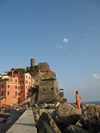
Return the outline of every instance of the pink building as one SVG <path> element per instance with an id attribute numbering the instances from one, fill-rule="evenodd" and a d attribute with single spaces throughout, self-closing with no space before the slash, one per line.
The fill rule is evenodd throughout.
<path id="1" fill-rule="evenodd" d="M 31 75 L 29 73 L 21 74 L 19 73 L 21 72 L 19 72 L 15 74 L 14 71 L 19 68 L 14 68 L 6 74 L 8 75 L 6 76 L 10 76 L 6 78 L 1 78 L 0 81 L 0 107 L 4 106 L 2 105 L 6 103 L 8 104 L 17 103 L 20 101 L 25 101 L 23 100 L 27 99 L 27 93 L 29 89 L 30 91 L 31 87 Z"/>

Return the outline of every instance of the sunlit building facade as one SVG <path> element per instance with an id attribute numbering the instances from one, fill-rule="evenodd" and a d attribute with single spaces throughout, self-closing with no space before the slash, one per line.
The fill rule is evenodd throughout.
<path id="1" fill-rule="evenodd" d="M 0 106 L 1 108 L 4 104 L 8 104 L 17 103 L 23 101 L 27 98 L 27 93 L 30 89 L 31 91 L 31 75 L 29 73 L 21 74 L 19 72 L 15 74 L 14 71 L 19 68 L 14 68 L 12 69 L 10 70 L 12 71 L 7 72 L 7 76 L 4 76 L 7 78 L 1 77 L 0 80 Z"/>

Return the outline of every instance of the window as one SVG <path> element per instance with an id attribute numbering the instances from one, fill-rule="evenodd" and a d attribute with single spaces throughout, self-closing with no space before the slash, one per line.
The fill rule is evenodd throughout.
<path id="1" fill-rule="evenodd" d="M 24 81 L 20 81 L 20 84 L 23 84 Z"/>
<path id="2" fill-rule="evenodd" d="M 18 86 L 18 89 L 20 89 L 20 86 Z"/>
<path id="3" fill-rule="evenodd" d="M 21 86 L 21 89 L 23 89 L 23 86 Z"/>
<path id="4" fill-rule="evenodd" d="M 15 86 L 15 89 L 17 89 L 17 86 Z"/>
<path id="5" fill-rule="evenodd" d="M 54 90 L 54 88 L 51 88 L 51 90 Z"/>
<path id="6" fill-rule="evenodd" d="M 27 79 L 26 81 L 25 81 L 27 85 L 28 83 Z"/>
<path id="7" fill-rule="evenodd" d="M 38 80 L 35 81 L 38 82 Z"/>
<path id="8" fill-rule="evenodd" d="M 3 89 L 3 84 L 2 87 Z"/>
<path id="9" fill-rule="evenodd" d="M 18 97 L 18 103 L 20 103 L 20 97 Z"/>
<path id="10" fill-rule="evenodd" d="M 12 79 L 9 80 L 12 81 Z"/>
<path id="11" fill-rule="evenodd" d="M 23 76 L 20 77 L 23 78 Z"/>
<path id="12" fill-rule="evenodd" d="M 27 90 L 27 85 L 26 88 Z"/>
<path id="13" fill-rule="evenodd" d="M 2 90 L 2 94 L 3 96 L 3 92 Z"/>
<path id="14" fill-rule="evenodd" d="M 15 96 L 17 96 L 17 92 L 15 92 Z"/>
<path id="15" fill-rule="evenodd" d="M 8 85 L 8 88 L 10 88 L 10 85 Z"/>
<path id="16" fill-rule="evenodd" d="M 29 83 L 30 85 L 30 82 Z"/>
<path id="17" fill-rule="evenodd" d="M 45 89 L 42 90 L 45 91 Z"/>
<path id="18" fill-rule="evenodd" d="M 27 76 L 26 77 L 27 79 Z"/>
<path id="19" fill-rule="evenodd" d="M 9 95 L 9 91 L 7 91 L 7 95 Z"/>
<path id="20" fill-rule="evenodd" d="M 29 78 L 30 80 L 30 77 Z"/>
<path id="21" fill-rule="evenodd" d="M 14 81 L 17 82 L 17 80 Z"/>
<path id="22" fill-rule="evenodd" d="M 23 91 L 20 92 L 23 93 Z"/>
<path id="23" fill-rule="evenodd" d="M 20 96 L 20 93 L 18 93 L 18 96 Z"/>

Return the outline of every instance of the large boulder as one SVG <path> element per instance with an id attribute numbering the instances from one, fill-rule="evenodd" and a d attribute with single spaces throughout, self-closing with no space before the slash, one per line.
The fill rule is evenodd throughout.
<path id="1" fill-rule="evenodd" d="M 47 103 L 49 104 L 46 103 L 44 103 L 40 105 L 40 108 L 42 109 L 46 109 L 53 108 L 51 109 L 55 108 L 55 104 Z"/>
<path id="2" fill-rule="evenodd" d="M 56 103 L 54 102 L 58 102 L 62 103 L 67 102 L 67 99 L 63 97 L 59 97 L 59 96 L 52 101 L 53 102 Z"/>
<path id="3" fill-rule="evenodd" d="M 49 113 L 44 112 L 44 114 L 43 112 L 39 119 L 37 123 L 37 132 L 40 133 L 61 133 L 61 132 L 57 126 Z"/>
<path id="4" fill-rule="evenodd" d="M 39 116 L 40 116 L 44 113 L 42 112 L 49 113 L 49 110 L 47 109 L 39 109 Z"/>
<path id="5" fill-rule="evenodd" d="M 75 107 L 72 105 L 66 102 L 64 103 L 59 104 L 59 105 L 56 109 L 56 110 L 53 114 L 52 116 L 55 122 L 61 131 L 62 131 L 70 124 L 75 125 L 73 124 L 77 124 L 75 123 L 80 119 L 81 115 L 81 110 L 80 110 L 76 107 Z"/>
<path id="6" fill-rule="evenodd" d="M 83 128 L 87 130 L 91 133 L 98 133 L 100 130 L 100 106 L 98 105 L 89 105 L 91 106 L 87 106 L 85 110 L 84 109 L 82 117 L 80 121 L 83 126 Z"/>
<path id="7" fill-rule="evenodd" d="M 66 102 L 61 104 L 60 104 L 58 108 L 57 107 L 56 115 L 57 115 L 64 126 L 68 126 L 70 124 L 74 124 L 80 119 L 81 111 L 80 113 L 81 110 L 77 109 L 79 108 L 76 108 L 72 105 Z"/>
<path id="8" fill-rule="evenodd" d="M 93 105 L 93 104 L 81 103 L 81 107 L 82 111 L 83 112 L 86 108 L 87 107 L 91 105 Z"/>
<path id="9" fill-rule="evenodd" d="M 69 126 L 65 128 L 65 130 L 61 133 L 89 133 L 89 132 L 77 126 L 73 125 L 69 125 Z"/>
<path id="10" fill-rule="evenodd" d="M 33 110 L 33 112 L 35 123 L 36 126 L 39 119 L 40 115 L 39 117 L 39 109 L 34 107 L 32 108 Z"/>

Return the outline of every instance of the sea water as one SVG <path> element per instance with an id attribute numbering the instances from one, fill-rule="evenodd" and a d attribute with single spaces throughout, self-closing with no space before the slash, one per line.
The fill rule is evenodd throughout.
<path id="1" fill-rule="evenodd" d="M 80 103 L 92 104 L 96 105 L 100 105 L 100 101 L 89 101 L 87 102 L 82 102 Z M 71 104 L 75 104 L 76 103 L 72 103 L 68 102 Z"/>
<path id="2" fill-rule="evenodd" d="M 100 105 L 100 101 L 91 101 L 89 102 L 81 102 L 84 103 L 97 105 Z"/>

